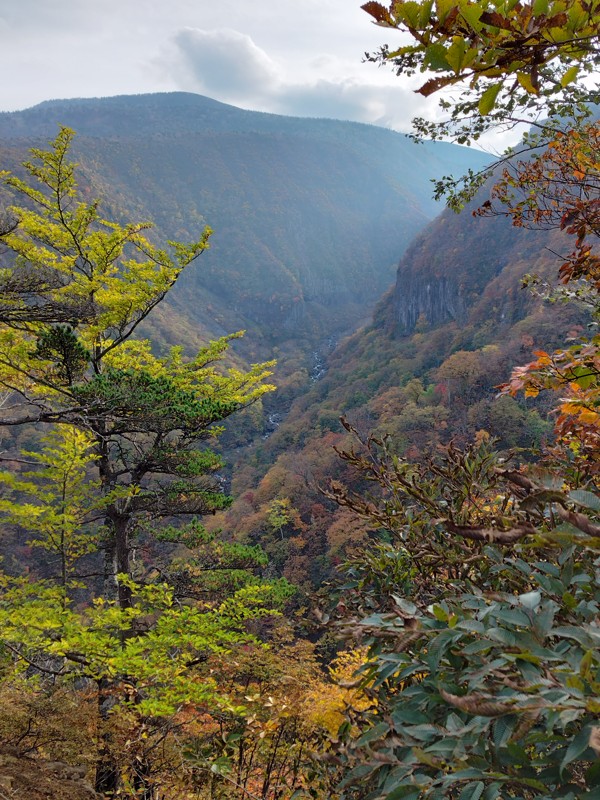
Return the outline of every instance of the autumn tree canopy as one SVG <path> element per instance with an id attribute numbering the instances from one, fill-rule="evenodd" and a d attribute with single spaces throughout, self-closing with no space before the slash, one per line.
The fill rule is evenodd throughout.
<path id="1" fill-rule="evenodd" d="M 222 430 L 219 422 L 274 388 L 266 382 L 270 364 L 260 364 L 245 371 L 219 366 L 232 336 L 215 341 L 188 358 L 179 346 L 160 354 L 149 340 L 135 338 L 139 325 L 166 296 L 186 268 L 207 248 L 208 229 L 193 243 L 168 242 L 169 252 L 147 239 L 148 223 L 120 223 L 102 216 L 99 201 L 84 200 L 76 178 L 76 165 L 69 160 L 73 131 L 63 128 L 47 150 L 34 148 L 23 177 L 1 173 L 14 199 L 0 233 L 2 268 L 0 275 L 0 381 L 4 394 L 0 425 L 12 431 L 26 431 L 36 444 L 29 451 L 13 454 L 13 468 L 0 476 L 4 491 L 0 507 L 3 517 L 33 547 L 46 552 L 45 570 L 32 563 L 30 575 L 1 575 L 0 630 L 13 676 L 29 669 L 57 681 L 77 677 L 96 688 L 98 715 L 96 789 L 111 796 L 124 791 L 129 779 L 145 798 L 155 797 L 148 760 L 141 756 L 123 768 L 111 723 L 120 707 L 147 739 L 164 737 L 174 714 L 187 703 L 229 705 L 213 678 L 201 671 L 210 654 L 258 641 L 247 625 L 273 612 L 291 594 L 286 582 L 264 582 L 252 574 L 264 561 L 258 549 L 219 547 L 196 519 L 230 504 L 216 475 L 223 462 L 209 446 Z M 175 542 L 212 567 L 213 579 L 196 601 L 199 575 L 137 555 L 141 542 Z M 174 530 L 160 525 L 166 518 L 183 520 Z M 37 430 L 51 430 L 39 441 Z"/>
<path id="2" fill-rule="evenodd" d="M 596 97 L 592 82 L 583 78 L 598 67 L 599 5 L 594 3 L 450 3 L 367 3 L 364 7 L 380 25 L 410 34 L 409 44 L 382 49 L 375 59 L 389 63 L 401 74 L 433 72 L 419 90 L 424 96 L 461 84 L 457 102 L 441 97 L 451 121 L 419 129 L 443 134 L 453 130 L 460 140 L 475 138 L 493 125 L 551 117 L 534 143 L 547 148 L 521 162 L 514 158 L 506 164 L 488 202 L 475 214 L 506 213 L 516 226 L 564 230 L 565 254 L 556 254 L 560 289 L 544 288 L 551 301 L 584 301 L 591 312 L 590 331 L 552 353 L 537 351 L 533 362 L 515 369 L 504 392 L 531 396 L 555 391 L 555 441 L 528 463 L 512 463 L 510 453 L 498 453 L 484 430 L 467 449 L 451 445 L 413 463 L 396 455 L 385 437 L 363 437 L 346 422 L 357 443 L 339 453 L 372 492 L 332 484 L 328 496 L 381 531 L 382 539 L 347 563 L 335 613 L 343 636 L 370 648 L 358 680 L 372 700 L 371 708 L 349 715 L 338 752 L 346 771 L 340 784 L 341 798 L 384 800 L 433 798 L 551 800 L 591 800 L 599 794 L 600 710 L 597 701 L 600 643 L 594 618 L 599 607 L 600 489 L 598 484 L 599 376 L 597 245 L 598 187 L 597 125 L 581 103 Z"/>

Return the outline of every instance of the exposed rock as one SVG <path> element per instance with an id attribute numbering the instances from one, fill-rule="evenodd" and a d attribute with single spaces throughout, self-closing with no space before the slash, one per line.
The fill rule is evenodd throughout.
<path id="1" fill-rule="evenodd" d="M 14 748 L 6 748 L 0 749 L 0 800 L 102 800 L 87 779 L 87 767 L 80 765 L 70 765 L 63 762 L 41 760 L 23 756 Z"/>
<path id="2" fill-rule="evenodd" d="M 451 276 L 430 277 L 425 280 L 420 279 L 413 274 L 405 276 L 400 273 L 394 290 L 394 307 L 398 333 L 402 335 L 411 333 L 415 328 L 419 319 L 423 318 L 429 324 L 437 325 L 450 320 L 461 321 L 465 312 L 465 303 L 457 285 Z"/>
<path id="3" fill-rule="evenodd" d="M 511 324 L 528 314 L 534 301 L 530 294 L 520 291 L 520 281 L 527 272 L 554 276 L 561 261 L 551 251 L 554 244 L 560 252 L 562 237 L 554 233 L 514 229 L 510 219 L 500 216 L 487 218 L 475 217 L 471 213 L 487 196 L 482 192 L 459 217 L 449 210 L 442 213 L 425 232 L 417 237 L 400 262 L 394 288 L 384 297 L 375 313 L 375 324 L 396 336 L 410 335 L 421 326 L 425 330 L 453 321 L 462 327 L 471 323 L 479 324 L 485 321 L 501 326 Z"/>

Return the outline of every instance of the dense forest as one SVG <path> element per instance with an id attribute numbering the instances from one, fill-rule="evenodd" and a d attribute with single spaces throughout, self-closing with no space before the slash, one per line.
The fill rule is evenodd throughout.
<path id="1" fill-rule="evenodd" d="M 173 313 L 165 325 L 153 320 L 152 337 L 194 346 L 193 328 L 213 338 L 242 328 L 252 332 L 240 346 L 248 357 L 267 358 L 277 346 L 283 353 L 317 348 L 322 341 L 355 328 L 356 322 L 367 319 L 372 306 L 393 281 L 395 264 L 415 233 L 423 228 L 441 208 L 431 199 L 431 178 L 455 170 L 480 169 L 488 160 L 484 154 L 444 142 L 413 143 L 401 134 L 372 126 L 331 120 L 298 119 L 237 109 L 201 96 L 177 93 L 43 103 L 26 111 L 0 114 L 0 133 L 5 168 L 17 169 L 31 146 L 44 147 L 62 124 L 78 132 L 71 149 L 91 197 L 100 197 L 117 220 L 152 219 L 154 243 L 164 245 L 169 238 L 187 240 L 208 224 L 213 231 L 209 248 L 195 268 L 187 273 L 167 301 L 187 323 L 173 332 Z"/>
<path id="2" fill-rule="evenodd" d="M 368 126 L 260 115 L 185 94 L 51 103 L 0 117 L 0 324 L 2 569 L 0 573 L 0 797 L 34 800 L 219 800 L 438 800 L 594 800 L 600 795 L 600 408 L 598 123 L 593 111 L 600 25 L 598 5 L 577 0 L 409 2 L 363 6 L 380 26 L 405 31 L 408 44 L 393 52 L 386 46 L 367 57 L 405 75 L 423 71 L 422 95 L 442 93 L 440 122 L 415 121 L 417 135 L 466 144 L 524 119 L 531 123 L 520 148 L 487 167 L 485 159 L 445 142 L 415 145 Z M 425 228 L 434 211 L 424 194 L 431 175 L 450 207 Z M 219 234 L 230 241 L 211 263 L 208 249 Z M 423 147 L 421 163 L 406 157 L 408 147 Z M 156 228 L 145 221 L 156 196 Z M 446 177 L 453 160 L 462 179 Z"/>

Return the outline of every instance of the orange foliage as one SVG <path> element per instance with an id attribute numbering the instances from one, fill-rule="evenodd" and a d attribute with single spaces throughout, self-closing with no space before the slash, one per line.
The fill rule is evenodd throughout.
<path id="1" fill-rule="evenodd" d="M 574 297 L 581 297 L 598 313 L 600 306 L 600 257 L 595 253 L 589 240 L 600 235 L 600 123 L 594 122 L 558 135 L 541 156 L 526 162 L 519 162 L 514 170 L 505 170 L 502 181 L 495 187 L 494 194 L 507 208 L 515 226 L 557 228 L 576 238 L 574 248 L 558 270 L 561 281 L 565 286 L 575 281 L 581 281 L 571 292 Z M 565 447 L 575 455 L 582 470 L 594 476 L 600 473 L 600 335 L 589 338 L 580 338 L 572 346 L 551 352 L 535 351 L 536 360 L 514 370 L 509 383 L 502 389 L 513 395 L 522 390 L 526 397 L 536 397 L 543 389 L 560 393 L 556 409 L 555 432 L 559 447 Z"/>
<path id="2" fill-rule="evenodd" d="M 564 284 L 582 277 L 600 290 L 600 257 L 594 253 L 587 238 L 600 232 L 600 174 L 598 159 L 600 148 L 600 123 L 594 122 L 557 135 L 542 155 L 537 158 L 518 163 L 516 167 L 505 169 L 502 180 L 494 187 L 493 196 L 506 206 L 515 226 L 520 227 L 558 229 L 576 237 L 575 246 L 558 271 Z M 491 207 L 489 203 L 477 213 L 488 213 Z"/>

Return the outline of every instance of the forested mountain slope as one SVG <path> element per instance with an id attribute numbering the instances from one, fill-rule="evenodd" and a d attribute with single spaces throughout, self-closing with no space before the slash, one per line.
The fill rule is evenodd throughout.
<path id="1" fill-rule="evenodd" d="M 278 430 L 256 450 L 253 462 L 240 466 L 234 484 L 237 501 L 220 524 L 235 531 L 240 539 L 262 540 L 281 570 L 295 581 L 319 584 L 348 547 L 364 541 L 367 529 L 356 516 L 329 504 L 319 490 L 333 476 L 351 484 L 353 479 L 333 449 L 347 440 L 338 418 L 343 415 L 362 433 L 390 434 L 396 451 L 416 460 L 442 442 L 464 442 L 484 432 L 498 438 L 500 448 L 532 448 L 549 435 L 550 425 L 538 400 L 498 397 L 498 385 L 508 380 L 512 367 L 530 361 L 534 350 L 549 348 L 585 324 L 582 312 L 572 306 L 545 303 L 520 285 L 526 272 L 554 278 L 561 262 L 557 254 L 567 249 L 561 234 L 512 228 L 510 221 L 503 217 L 481 218 L 471 214 L 487 197 L 488 187 L 460 216 L 445 210 L 412 244 L 398 266 L 396 283 L 377 306 L 372 323 L 343 341 L 331 355 L 325 372 L 306 395 L 296 400 Z"/>
<path id="2" fill-rule="evenodd" d="M 352 329 L 371 312 L 372 305 L 393 281 L 394 264 L 413 236 L 435 213 L 429 178 L 483 165 L 485 155 L 443 143 L 416 145 L 401 134 L 371 126 L 321 119 L 299 119 L 241 110 L 198 95 L 177 93 L 84 100 L 48 101 L 25 111 L 0 114 L 2 161 L 11 168 L 25 153 L 26 148 L 55 135 L 59 123 L 76 129 L 75 153 L 90 181 L 92 194 L 103 194 L 128 217 L 153 220 L 158 240 L 194 237 L 205 223 L 215 230 L 209 251 L 172 294 L 178 316 L 161 322 L 161 335 L 174 341 L 185 336 L 185 327 L 216 335 L 248 328 L 245 355 L 267 356 L 275 346 L 308 352 L 315 344 L 339 332 Z"/>

